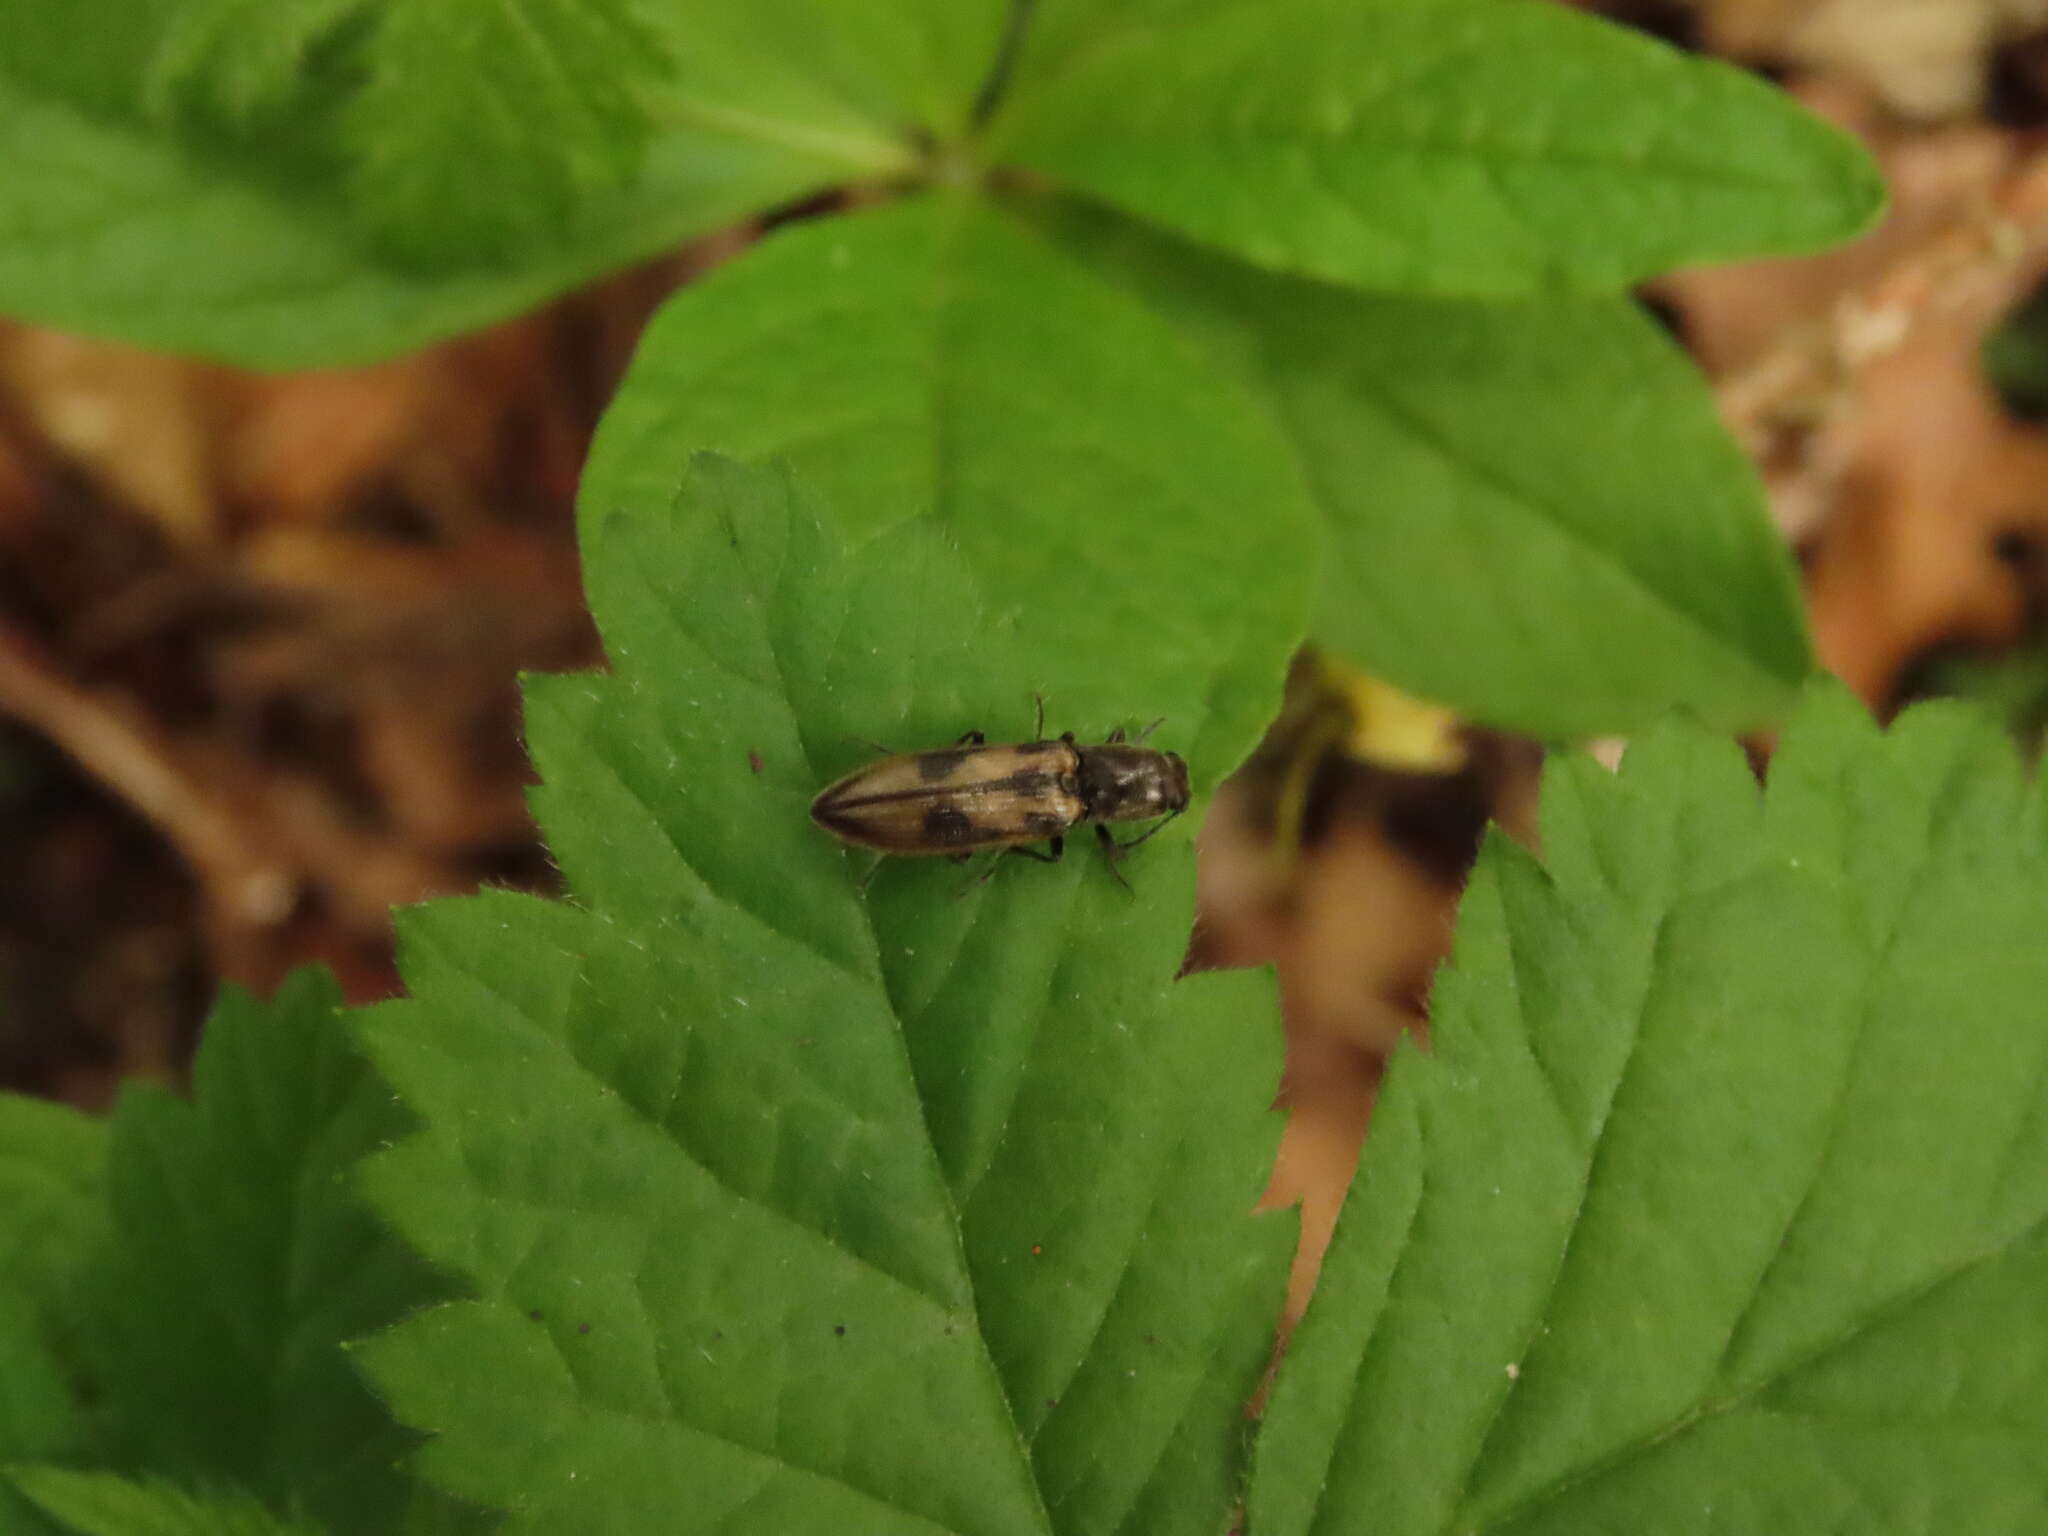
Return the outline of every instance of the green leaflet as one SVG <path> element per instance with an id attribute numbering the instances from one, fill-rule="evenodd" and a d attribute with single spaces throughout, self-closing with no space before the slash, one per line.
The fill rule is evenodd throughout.
<path id="1" fill-rule="evenodd" d="M 1250 1512 L 1262 1534 L 1349 1529 L 1364 1508 L 1384 1532 L 1780 1531 L 1854 1521 L 1869 1531 L 1915 1531 L 1931 1506 L 1949 1531 L 2025 1529 L 2045 1518 L 2040 1447 L 2048 1413 L 2037 1297 L 2048 1272 L 2048 1034 L 2041 1029 L 2048 874 L 2039 811 L 1995 728 L 1958 710 L 1924 709 L 1884 738 L 1830 685 L 1794 720 L 1761 797 L 1739 753 L 1689 729 L 1634 746 L 1618 779 L 1582 760 L 1557 765 L 1545 787 L 1545 867 L 1496 839 L 1464 901 L 1455 960 L 1438 984 L 1431 1057 L 1408 1053 L 1388 1079 L 1361 1174 L 1261 1436 Z"/>
<path id="2" fill-rule="evenodd" d="M 349 13 L 308 1 L 251 29 L 238 23 L 235 0 L 175 13 L 141 0 L 105 33 L 63 23 L 59 0 L 24 0 L 0 21 L 0 152 L 11 172 L 0 189 L 0 306 L 20 318 L 258 367 L 324 367 L 371 361 L 505 317 L 697 235 L 842 181 L 910 174 L 919 132 L 963 121 L 1000 26 L 994 5 L 906 6 L 823 22 L 809 6 L 753 4 L 600 9 L 545 0 L 457 10 L 399 0 Z"/>
<path id="3" fill-rule="evenodd" d="M 336 987 L 324 973 L 307 971 L 290 980 L 270 1006 L 231 992 L 219 1003 L 196 1061 L 193 1104 L 154 1088 L 130 1087 L 105 1128 L 40 1104 L 0 1099 L 7 1153 L 0 1161 L 8 1229 L 24 1231 L 63 1262 L 7 1266 L 0 1301 L 24 1302 L 51 1365 L 63 1369 L 76 1420 L 62 1439 L 10 1443 L 6 1457 L 82 1456 L 183 1486 L 236 1486 L 277 1506 L 313 1511 L 339 1531 L 388 1531 L 420 1501 L 394 1465 L 412 1441 L 372 1401 L 343 1354 L 345 1341 L 446 1294 L 402 1245 L 371 1221 L 349 1186 L 354 1163 L 405 1124 L 386 1091 L 345 1046 Z M 151 1491 L 112 1480 L 72 1483 L 52 1472 L 62 1498 L 53 1504 L 28 1480 L 20 1486 L 54 1512 L 155 1503 Z M 35 1187 L 15 1177 L 31 1160 L 32 1141 L 70 1189 L 37 1203 Z"/>
<path id="4" fill-rule="evenodd" d="M 153 1480 L 128 1480 L 104 1473 L 75 1472 L 53 1467 L 19 1468 L 0 1475 L 32 1499 L 38 1509 L 58 1522 L 60 1530 L 79 1536 L 320 1536 L 320 1528 L 304 1522 L 281 1520 L 246 1493 L 193 1494 L 170 1483 Z"/>
<path id="5" fill-rule="evenodd" d="M 1356 293 L 1332 285 L 1272 277 L 1121 220 L 1051 200 L 1030 210 L 1048 233 L 1169 323 L 1257 399 L 1286 442 L 1322 516 L 1327 552 L 1315 638 L 1415 694 L 1450 704 L 1474 720 L 1555 739 L 1645 728 L 1675 706 L 1730 729 L 1754 726 L 1782 713 L 1811 664 L 1794 572 L 1751 467 L 1723 431 L 1712 399 L 1690 362 L 1631 301 L 1613 297 L 1490 304 Z"/>
<path id="6" fill-rule="evenodd" d="M 374 1165 L 377 1201 L 430 1256 L 466 1277 L 479 1294 L 365 1343 L 361 1354 L 402 1420 L 436 1432 L 420 1463 L 438 1485 L 547 1530 L 659 1510 L 666 1529 L 1210 1532 L 1236 1481 L 1242 1410 L 1263 1366 L 1293 1224 L 1247 1216 L 1275 1128 L 1266 1108 L 1276 1068 L 1267 983 L 1250 975 L 1172 981 L 1185 942 L 1192 850 L 1170 833 L 1131 861 L 1136 899 L 1081 856 L 1053 870 L 1016 861 L 980 883 L 944 861 L 883 871 L 860 902 L 851 860 L 804 820 L 804 804 L 844 746 L 817 699 L 886 721 L 909 632 L 973 622 L 973 571 L 928 517 L 846 547 L 842 530 L 780 475 L 704 457 L 679 503 L 623 508 L 591 532 L 590 567 L 616 672 L 536 685 L 529 724 L 549 788 L 540 811 L 582 910 L 502 896 L 433 905 L 404 923 L 411 1001 L 374 1012 L 364 1038 L 428 1130 Z"/>
<path id="7" fill-rule="evenodd" d="M 160 33 L 142 61 L 142 101 L 150 116 L 157 121 L 249 128 L 280 118 L 305 105 L 300 97 L 316 68 L 315 57 L 369 10 L 368 0 L 192 0 L 164 11 Z"/>
<path id="8" fill-rule="evenodd" d="M 381 249 L 408 265 L 457 267 L 502 259 L 557 234 L 571 223 L 580 203 L 632 186 L 645 161 L 654 123 L 647 103 L 668 84 L 669 62 L 650 33 L 637 25 L 625 0 L 498 0 L 495 4 L 450 7 L 437 0 L 383 0 L 366 53 L 366 79 L 344 109 L 341 133 L 351 154 L 350 181 L 354 204 L 367 215 Z"/>
<path id="9" fill-rule="evenodd" d="M 82 1275 L 105 1239 L 106 1136 L 102 1125 L 66 1108 L 12 1095 L 0 1095 L 0 1463 L 76 1452 L 87 1442 L 86 1425 L 66 1370 L 77 1347 L 71 1304 Z M 0 1489 L 0 1521 L 8 1514 L 8 1494 Z"/>
<path id="10" fill-rule="evenodd" d="M 1882 203 L 1881 183 L 1867 155 L 1774 89 L 1718 61 L 1689 57 L 1563 7 L 1494 0 L 1283 0 L 1257 6 L 1193 6 L 1143 25 L 1115 8 L 1090 40 L 1069 7 L 1055 9 L 1059 48 L 1070 56 L 1021 89 L 997 129 L 998 152 L 1130 212 L 1269 268 L 1377 290 L 1475 296 L 1611 290 L 1675 266 L 1822 247 L 1865 228 Z"/>
<path id="11" fill-rule="evenodd" d="M 64 102 L 37 96 L 0 77 L 0 155 L 11 169 L 0 195 L 0 290 L 10 311 L 23 319 L 254 366 L 281 368 L 366 363 L 506 316 L 688 237 L 830 180 L 833 168 L 787 146 L 659 134 L 636 183 L 581 210 L 570 238 L 528 252 L 520 263 L 427 275 L 375 262 L 332 191 L 325 197 L 280 193 L 260 176 L 238 179 L 231 164 L 210 164 L 151 130 L 87 117 Z"/>
<path id="12" fill-rule="evenodd" d="M 702 446 L 749 459 L 786 457 L 857 542 L 929 516 L 978 583 L 979 606 L 959 599 L 913 564 L 848 601 L 908 610 L 873 665 L 891 681 L 881 697 L 810 699 L 817 723 L 842 732 L 822 764 L 844 771 L 868 753 L 857 737 L 944 742 L 973 727 L 1018 740 L 1030 730 L 1032 692 L 1045 695 L 1049 727 L 1099 736 L 1113 724 L 1168 718 L 1168 739 L 1211 781 L 1241 760 L 1272 713 L 1284 660 L 1299 639 L 1314 568 L 1314 526 L 1282 441 L 1238 385 L 1202 366 L 1198 351 L 1094 276 L 982 202 L 930 199 L 790 230 L 676 298 L 649 330 L 596 442 L 580 495 L 587 538 L 596 541 L 614 507 L 664 505 L 691 451 Z M 600 623 L 611 601 L 601 566 L 587 576 Z"/>

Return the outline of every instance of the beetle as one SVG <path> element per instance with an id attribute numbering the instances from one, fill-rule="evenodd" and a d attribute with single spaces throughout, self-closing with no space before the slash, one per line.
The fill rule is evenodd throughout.
<path id="1" fill-rule="evenodd" d="M 885 757 L 826 786 L 811 803 L 814 823 L 844 842 L 895 856 L 946 856 L 962 862 L 977 850 L 998 848 L 1054 863 L 1063 856 L 1067 831 L 1091 823 L 1111 865 L 1187 809 L 1191 796 L 1187 765 L 1178 754 L 1142 745 L 1159 721 L 1131 741 L 1120 726 L 1101 745 L 1079 745 L 1073 733 L 1011 745 L 989 745 L 981 731 L 970 731 L 950 748 Z M 1114 838 L 1106 824 L 1154 819 L 1156 824 L 1126 842 Z M 1046 842 L 1044 853 L 1024 845 Z"/>

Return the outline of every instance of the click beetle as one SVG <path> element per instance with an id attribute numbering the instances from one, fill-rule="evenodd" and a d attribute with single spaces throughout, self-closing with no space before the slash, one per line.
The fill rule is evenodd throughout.
<path id="1" fill-rule="evenodd" d="M 1143 746 L 1154 724 L 1133 742 L 1120 726 L 1100 745 L 1080 745 L 1073 733 L 1011 745 L 989 745 L 981 731 L 969 732 L 950 748 L 885 757 L 830 784 L 813 801 L 810 814 L 817 825 L 845 842 L 895 856 L 947 856 L 961 861 L 979 849 L 1000 848 L 1055 863 L 1062 855 L 1067 831 L 1091 823 L 1112 864 L 1187 809 L 1191 796 L 1187 766 L 1180 755 Z M 1157 819 L 1154 825 L 1129 841 L 1117 841 L 1106 824 Z M 1043 853 L 1024 845 L 1047 843 Z"/>

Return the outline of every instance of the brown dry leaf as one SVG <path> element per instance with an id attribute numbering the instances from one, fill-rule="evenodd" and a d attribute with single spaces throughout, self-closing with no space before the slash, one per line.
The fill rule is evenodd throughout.
<path id="1" fill-rule="evenodd" d="M 1810 546 L 1807 586 L 1817 648 L 1827 665 L 1877 708 L 1892 706 L 1909 669 L 1930 651 L 1955 644 L 1993 649 L 2018 643 L 2026 632 L 2035 596 L 2029 552 L 2048 547 L 2048 437 L 2007 417 L 1985 382 L 1975 356 L 1989 318 L 1962 314 L 1919 325 L 1910 340 L 1857 372 L 1857 411 L 1842 425 L 1839 452 L 1849 466 L 1830 516 Z"/>
<path id="2" fill-rule="evenodd" d="M 1523 838 L 1532 837 L 1539 754 L 1532 745 L 1471 731 L 1461 732 L 1460 771 L 1436 775 L 1398 772 L 1330 754 L 1318 769 L 1301 847 L 1290 861 L 1276 857 L 1272 793 L 1292 777 L 1278 766 L 1311 735 L 1291 742 L 1279 731 L 1245 771 L 1219 789 L 1200 834 L 1198 925 L 1190 963 L 1200 967 L 1273 965 L 1280 983 L 1288 1060 L 1279 1103 L 1290 1115 L 1263 1207 L 1301 1204 L 1301 1233 L 1284 1317 L 1290 1326 L 1306 1303 L 1361 1148 L 1386 1058 L 1406 1034 L 1426 1039 L 1426 997 L 1434 971 L 1448 952 L 1459 889 L 1476 846 L 1479 824 L 1488 814 Z"/>
<path id="3" fill-rule="evenodd" d="M 1299 1205 L 1299 1235 L 1281 1318 L 1283 1336 L 1304 1313 L 1360 1156 L 1387 1058 L 1331 1039 L 1289 1036 L 1287 1079 L 1278 1103 L 1289 1115 L 1269 1182 L 1257 1208 L 1270 1211 Z"/>
<path id="4" fill-rule="evenodd" d="M 1959 229 L 1983 228 L 1992 217 L 1999 190 L 2022 158 L 2013 135 L 1977 124 L 1910 134 L 1887 128 L 1868 95 L 1839 80 L 1799 81 L 1793 92 L 1817 113 L 1865 138 L 1879 158 L 1891 201 L 1881 226 L 1863 238 L 1817 256 L 1760 261 L 1686 271 L 1659 282 L 1655 290 L 1675 303 L 1683 315 L 1685 342 L 1704 368 L 1717 378 L 1752 366 L 1768 354 L 1798 347 L 1800 327 L 1833 327 L 1843 300 L 1880 282 L 1903 261 Z"/>
<path id="5" fill-rule="evenodd" d="M 22 327 L 0 327 L 0 710 L 58 749 L 51 772 L 103 786 L 142 814 L 193 873 L 182 929 L 216 975 L 266 989 L 298 962 L 326 960 L 358 999 L 390 991 L 389 907 L 492 880 L 544 887 L 551 878 L 524 803 L 531 772 L 518 737 L 516 673 L 596 664 L 602 659 L 579 592 L 572 499 L 588 437 L 647 317 L 678 282 L 747 242 L 741 230 L 641 268 L 519 320 L 376 367 L 277 377 L 181 362 Z M 99 1074 L 165 1058 L 156 1046 L 91 1043 L 101 1017 L 71 990 L 39 981 L 49 946 L 0 906 L 0 978 L 11 995 L 41 997 L 23 1056 L 0 1039 L 0 1071 L 92 1101 Z M 142 967 L 143 949 L 92 922 L 70 963 Z M 41 833 L 8 848 L 8 884 L 31 881 Z M 134 1027 L 183 1051 L 191 1038 L 154 1029 L 138 1007 Z M 195 1027 L 205 989 L 178 1000 L 179 1017 Z M 87 815 L 117 814 L 119 807 L 80 793 Z M 9 955 L 27 956 L 28 977 L 7 975 Z"/>
<path id="6" fill-rule="evenodd" d="M 217 369 L 128 348 L 0 321 L 0 390 L 19 404 L 30 425 L 56 449 L 150 517 L 175 541 L 196 545 L 214 540 L 220 532 L 212 464 L 218 427 Z"/>
<path id="7" fill-rule="evenodd" d="M 2048 0 L 1700 0 L 1699 39 L 1707 51 L 1735 59 L 1796 65 L 1867 85 L 1893 111 L 1927 120 L 1970 114 L 1983 105 L 1991 54 L 2001 43 L 2048 22 Z"/>
<path id="8" fill-rule="evenodd" d="M 1916 664 L 1944 646 L 2006 646 L 2022 638 L 2041 594 L 2036 550 L 2048 543 L 2048 444 L 2036 428 L 2012 420 L 1983 378 L 1978 352 L 1985 336 L 2048 272 L 2048 162 L 2019 135 L 1981 127 L 1914 132 L 1886 126 L 1838 87 L 1808 93 L 1870 136 L 1893 188 L 1894 206 L 1882 229 L 1847 250 L 1801 262 L 1763 263 L 1678 276 L 1664 286 L 1696 351 L 1715 373 L 1724 413 L 1763 466 L 1778 522 L 1800 544 L 1820 659 L 1878 710 L 1892 707 Z"/>

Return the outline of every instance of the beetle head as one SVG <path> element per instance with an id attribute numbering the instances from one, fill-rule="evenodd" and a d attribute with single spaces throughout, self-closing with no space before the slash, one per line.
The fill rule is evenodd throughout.
<path id="1" fill-rule="evenodd" d="M 1169 781 L 1166 809 L 1176 814 L 1186 809 L 1191 800 L 1191 788 L 1187 763 L 1176 753 L 1166 751 L 1163 755 L 1168 765 Z"/>
<path id="2" fill-rule="evenodd" d="M 1103 821 L 1139 820 L 1182 812 L 1191 800 L 1187 766 L 1178 755 L 1119 743 L 1081 749 L 1079 779 L 1081 797 L 1089 819 Z"/>

